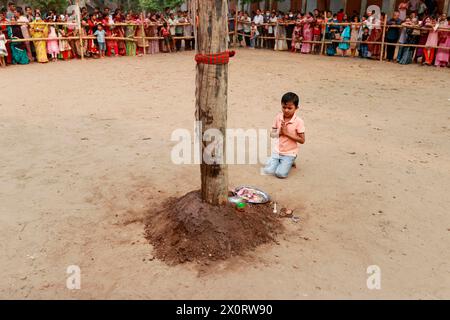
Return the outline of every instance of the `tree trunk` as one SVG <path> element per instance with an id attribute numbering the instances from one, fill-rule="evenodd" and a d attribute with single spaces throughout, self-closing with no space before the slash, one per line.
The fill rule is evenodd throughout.
<path id="1" fill-rule="evenodd" d="M 200 142 L 201 148 L 201 187 L 202 199 L 208 203 L 215 205 L 225 204 L 228 200 L 228 172 L 225 160 L 225 154 L 227 115 L 228 69 L 228 64 L 220 65 L 197 64 L 196 95 L 196 120 L 202 123 Z M 227 21 L 228 7 L 227 0 L 198 0 L 199 27 L 197 36 L 199 54 L 213 54 L 228 51 L 228 25 Z M 216 154 L 221 154 L 221 160 L 208 164 L 203 156 L 205 149 L 212 143 L 216 144 Z M 201 139 L 209 129 L 218 129 L 222 135 L 222 141 L 216 140 L 207 143 Z"/>

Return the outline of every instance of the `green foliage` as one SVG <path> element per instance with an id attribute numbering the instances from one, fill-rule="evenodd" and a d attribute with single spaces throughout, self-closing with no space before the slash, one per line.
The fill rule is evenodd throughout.
<path id="1" fill-rule="evenodd" d="M 148 11 L 161 11 L 165 9 L 166 8 L 170 8 L 172 9 L 181 6 L 184 2 L 184 0 L 139 0 L 140 7 Z"/>
<path id="2" fill-rule="evenodd" d="M 31 0 L 30 3 L 32 7 L 36 8 L 40 8 L 40 9 L 45 11 L 50 10 L 55 10 L 60 12 L 64 10 L 68 7 L 69 3 L 67 0 Z"/>

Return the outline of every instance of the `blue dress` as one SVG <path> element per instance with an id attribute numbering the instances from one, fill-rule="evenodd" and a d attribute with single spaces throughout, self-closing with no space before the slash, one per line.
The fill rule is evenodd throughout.
<path id="1" fill-rule="evenodd" d="M 339 43 L 339 49 L 345 51 L 349 49 L 350 47 L 350 43 L 345 41 L 349 41 L 351 37 L 351 30 L 350 26 L 346 26 L 344 30 L 341 35 L 342 42 Z"/>

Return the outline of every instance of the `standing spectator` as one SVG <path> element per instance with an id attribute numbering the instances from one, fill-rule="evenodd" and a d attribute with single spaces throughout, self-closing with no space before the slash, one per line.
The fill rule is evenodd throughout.
<path id="1" fill-rule="evenodd" d="M 47 53 L 50 55 L 53 62 L 57 61 L 57 57 L 60 52 L 59 48 L 58 37 L 55 25 L 49 25 L 49 31 L 47 45 Z"/>
<path id="2" fill-rule="evenodd" d="M 299 18 L 296 22 L 296 25 L 293 31 L 291 49 L 292 52 L 296 53 L 301 50 L 302 46 L 302 39 L 303 41 L 302 32 L 302 22 Z"/>
<path id="3" fill-rule="evenodd" d="M 397 43 L 398 40 L 400 35 L 400 28 L 396 27 L 389 27 L 386 34 L 387 49 L 386 52 L 386 58 L 388 62 L 394 61 L 394 55 L 396 47 L 396 46 L 392 45 L 392 43 Z M 399 11 L 394 11 L 393 16 L 387 23 L 388 26 L 397 26 L 401 24 L 400 14 Z"/>
<path id="4" fill-rule="evenodd" d="M 314 20 L 312 12 L 308 12 L 302 21 L 302 28 L 303 26 L 302 34 L 303 40 L 301 41 L 309 41 L 313 40 L 313 32 L 312 27 Z M 311 43 L 306 42 L 303 42 L 301 48 L 301 53 L 305 54 L 309 54 L 311 51 L 312 46 Z"/>
<path id="5" fill-rule="evenodd" d="M 285 15 L 284 17 L 281 13 L 279 19 L 278 17 L 277 25 L 275 29 L 275 35 L 278 40 L 275 41 L 275 50 L 278 51 L 287 51 L 289 47 L 286 38 L 286 33 L 285 22 L 288 20 L 285 20 Z"/>
<path id="6" fill-rule="evenodd" d="M 29 62 L 26 49 L 24 42 L 11 42 L 10 46 L 12 55 L 12 64 L 28 64 Z M 8 27 L 8 33 L 9 39 L 14 40 L 24 39 L 21 29 L 20 25 L 12 25 Z M 15 17 L 13 16 L 10 21 L 11 23 L 15 23 L 16 21 Z"/>
<path id="7" fill-rule="evenodd" d="M 16 7 L 14 3 L 13 2 L 9 2 L 8 4 L 8 8 L 6 14 L 6 19 L 11 20 L 13 17 L 14 19 L 15 14 L 14 14 L 16 10 Z"/>
<path id="8" fill-rule="evenodd" d="M 157 37 L 159 36 L 158 31 L 158 25 L 157 27 L 158 21 L 156 14 L 152 14 L 150 18 L 150 22 L 147 29 L 147 33 L 149 37 Z M 153 39 L 149 41 L 149 52 L 150 54 L 154 54 L 159 53 L 159 40 Z"/>
<path id="9" fill-rule="evenodd" d="M 382 35 L 381 26 L 381 22 L 379 18 L 374 15 L 374 12 L 368 12 L 369 17 L 366 22 L 367 25 L 370 31 L 370 35 L 368 41 L 369 42 L 380 42 L 381 40 Z M 381 50 L 381 45 L 379 44 L 368 44 L 368 47 L 369 53 L 368 57 L 376 59 L 380 54 Z"/>
<path id="10" fill-rule="evenodd" d="M 258 9 L 255 16 L 254 17 L 253 21 L 255 24 L 257 28 L 258 34 L 261 35 L 263 34 L 263 31 L 264 17 L 261 12 L 262 11 Z M 258 38 L 256 45 L 257 48 L 263 48 L 263 40 Z"/>
<path id="11" fill-rule="evenodd" d="M 58 43 L 60 52 L 59 54 L 59 58 L 64 60 L 68 60 L 72 58 L 71 51 L 72 53 L 72 49 L 70 45 L 68 40 L 64 39 L 59 39 Z M 68 26 L 66 25 L 61 25 L 57 26 L 57 31 L 58 37 L 67 37 L 68 33 Z M 65 17 L 66 16 L 62 15 L 58 17 L 58 22 L 65 22 Z"/>
<path id="12" fill-rule="evenodd" d="M 184 26 L 181 24 L 185 24 L 187 21 L 186 19 L 181 12 L 179 12 L 177 13 L 176 22 L 175 33 L 177 38 L 182 38 L 184 34 Z M 183 39 L 177 39 L 176 42 L 176 50 L 177 52 L 181 51 Z"/>
<path id="13" fill-rule="evenodd" d="M 427 9 L 427 7 L 425 3 L 421 0 L 419 0 L 418 6 L 417 9 L 417 13 L 419 17 L 423 16 L 425 13 Z"/>
<path id="14" fill-rule="evenodd" d="M 28 23 L 30 22 L 23 13 L 23 12 L 22 8 L 18 7 L 14 13 L 15 15 L 16 21 L 20 23 L 25 23 L 19 27 L 21 27 L 22 34 L 25 39 L 27 39 L 31 38 L 30 35 L 28 28 Z M 27 53 L 29 61 L 33 61 L 33 59 L 31 47 L 31 43 L 28 41 L 24 43 L 26 48 Z"/>
<path id="15" fill-rule="evenodd" d="M 407 42 L 407 32 L 408 28 L 406 28 L 407 24 L 409 27 L 411 24 L 411 20 L 408 16 L 405 21 L 402 24 L 403 28 L 400 30 L 400 34 L 398 42 L 400 44 L 406 44 Z M 407 47 L 405 46 L 400 46 L 398 52 L 397 57 L 397 61 L 399 64 Z"/>
<path id="16" fill-rule="evenodd" d="M 176 25 L 177 21 L 174 14 L 172 13 L 170 13 L 167 21 L 169 26 L 170 35 L 171 43 L 171 51 L 175 51 L 175 41 L 174 37 L 176 36 Z"/>
<path id="17" fill-rule="evenodd" d="M 408 8 L 409 5 L 407 0 L 402 0 L 398 7 L 399 15 L 400 20 L 404 21 L 405 20 L 407 16 L 407 12 Z"/>
<path id="18" fill-rule="evenodd" d="M 0 29 L 0 67 L 6 67 L 6 63 L 5 58 L 6 57 L 8 56 L 8 52 L 6 48 L 6 37 L 3 33 L 2 29 Z"/>
<path id="19" fill-rule="evenodd" d="M 368 44 L 366 43 L 368 40 L 370 35 L 369 34 L 369 28 L 367 27 L 363 27 L 363 32 L 359 49 L 359 56 L 362 58 L 367 58 L 368 56 Z"/>
<path id="20" fill-rule="evenodd" d="M 34 21 L 30 24 L 30 30 L 32 38 L 47 38 L 48 34 L 48 25 L 44 24 L 39 14 L 37 14 Z M 34 45 L 36 53 L 36 58 L 37 62 L 42 63 L 47 63 L 48 61 L 46 43 L 46 41 L 38 40 L 39 41 L 34 41 Z"/>
<path id="21" fill-rule="evenodd" d="M 350 25 L 346 25 L 348 26 L 345 26 L 343 31 L 341 34 L 340 39 L 341 37 L 341 41 L 338 45 L 338 46 L 342 53 L 342 56 L 346 56 L 347 54 L 347 52 L 350 48 L 350 43 L 348 42 L 351 38 L 351 29 Z M 345 22 L 349 22 L 344 19 L 343 21 Z"/>
<path id="22" fill-rule="evenodd" d="M 163 26 L 160 31 L 161 32 L 161 36 L 164 38 L 163 51 L 166 52 L 172 52 L 172 45 L 173 41 L 172 41 L 170 32 L 170 28 L 167 23 L 168 22 L 164 22 Z"/>
<path id="23" fill-rule="evenodd" d="M 243 12 L 240 11 L 238 14 L 237 33 L 238 31 L 238 40 L 240 47 L 244 46 L 242 44 L 244 40 L 243 35 L 244 30 L 244 26 L 243 22 L 244 20 L 244 16 Z"/>
<path id="24" fill-rule="evenodd" d="M 275 39 L 272 38 L 276 37 L 275 36 L 275 30 L 276 24 L 278 19 L 275 12 L 272 12 L 269 21 L 269 23 L 267 31 L 267 36 L 273 39 L 270 39 L 267 40 L 267 45 L 268 49 L 272 49 L 272 51 L 275 47 Z"/>
<path id="25" fill-rule="evenodd" d="M 130 12 L 129 14 L 128 12 L 126 19 L 126 23 L 130 25 L 125 26 L 125 37 L 131 40 L 126 41 L 126 55 L 129 56 L 136 56 L 136 52 L 137 48 L 136 43 L 134 40 L 134 38 L 136 31 L 136 27 L 135 20 Z"/>
<path id="26" fill-rule="evenodd" d="M 437 51 L 435 62 L 435 65 L 439 67 L 444 66 L 448 66 L 449 62 L 450 42 L 450 17 L 447 17 L 446 21 L 442 24 L 441 28 L 449 30 L 449 31 L 440 32 L 440 39 L 439 46 L 441 47 L 445 47 L 448 49 L 443 49 L 439 48 Z"/>
<path id="27" fill-rule="evenodd" d="M 322 37 L 322 24 L 324 20 L 320 14 L 319 14 L 317 9 L 315 9 L 314 12 L 314 16 L 315 20 L 313 28 L 313 40 L 316 41 L 321 41 Z M 312 46 L 312 50 L 314 54 L 319 54 L 321 49 L 321 44 L 315 42 Z"/>
<path id="28" fill-rule="evenodd" d="M 361 40 L 360 39 L 360 26 L 358 25 L 359 21 L 359 17 L 354 15 L 352 16 L 353 18 L 351 28 L 350 44 L 351 56 L 354 57 L 356 56 L 356 52 L 358 45 L 357 41 Z"/>
<path id="29" fill-rule="evenodd" d="M 250 42 L 251 26 L 251 19 L 246 11 L 245 13 L 244 11 L 243 26 L 244 35 L 246 46 L 248 47 L 250 46 Z"/>
<path id="30" fill-rule="evenodd" d="M 409 7 L 409 11 L 412 12 L 413 12 L 417 13 L 419 2 L 419 0 L 410 0 L 408 1 Z"/>
<path id="31" fill-rule="evenodd" d="M 341 23 L 343 20 L 345 13 L 344 14 L 344 9 L 340 9 L 336 16 L 339 23 Z"/>
<path id="32" fill-rule="evenodd" d="M 34 17 L 32 8 L 30 6 L 26 6 L 25 9 L 25 15 L 26 17 L 30 23 L 34 21 L 35 17 Z"/>
<path id="33" fill-rule="evenodd" d="M 425 24 L 426 27 L 432 28 L 429 32 L 427 39 L 427 41 L 425 44 L 426 48 L 424 50 L 424 56 L 425 60 L 424 64 L 429 65 L 429 66 L 433 64 L 434 56 L 435 52 L 435 48 L 430 48 L 437 46 L 438 42 L 438 38 L 439 34 L 437 30 L 439 26 L 439 25 L 434 17 L 430 18 Z"/>
<path id="34" fill-rule="evenodd" d="M 251 25 L 250 43 L 250 47 L 251 49 L 255 49 L 258 40 L 259 34 L 258 28 L 255 22 L 252 22 Z"/>
<path id="35" fill-rule="evenodd" d="M 184 37 L 192 37 L 190 38 L 186 38 L 185 41 L 185 50 L 194 50 L 195 48 L 195 42 L 194 38 L 192 21 L 187 12 L 184 13 L 185 21 L 186 25 L 184 27 Z M 234 24 L 234 18 L 233 20 L 233 26 Z"/>
<path id="36" fill-rule="evenodd" d="M 286 36 L 286 38 L 292 39 L 295 26 L 295 22 L 297 18 L 293 13 L 294 12 L 289 12 L 289 14 L 287 15 L 285 15 L 284 20 L 285 26 L 284 24 Z M 288 50 L 291 50 L 292 48 L 292 42 L 287 40 Z"/>

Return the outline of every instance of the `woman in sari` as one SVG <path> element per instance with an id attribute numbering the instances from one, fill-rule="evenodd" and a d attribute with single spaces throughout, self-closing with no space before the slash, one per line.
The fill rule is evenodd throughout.
<path id="1" fill-rule="evenodd" d="M 87 35 L 89 36 L 93 36 L 97 28 L 97 25 L 101 22 L 98 22 L 95 15 L 91 14 L 89 18 L 88 20 L 87 18 Z M 95 39 L 89 39 L 87 42 L 87 49 L 88 55 L 93 56 L 95 56 L 99 54 L 98 48 L 97 47 L 95 43 Z"/>
<path id="2" fill-rule="evenodd" d="M 131 39 L 128 41 L 126 41 L 126 55 L 129 56 L 136 56 L 136 50 L 137 48 L 135 40 L 134 42 L 134 38 L 136 31 L 136 24 L 135 26 L 136 20 L 134 19 L 130 13 L 127 15 L 126 22 L 127 24 L 131 24 L 125 27 L 125 37 Z"/>
<path id="3" fill-rule="evenodd" d="M 158 32 L 158 22 L 157 18 L 155 14 L 151 14 L 153 15 L 150 18 L 150 22 L 147 26 L 146 31 L 149 37 L 158 37 L 159 33 Z M 150 40 L 149 43 L 149 48 L 148 53 L 153 54 L 159 53 L 159 40 L 155 39 L 156 40 Z"/>
<path id="4" fill-rule="evenodd" d="M 10 46 L 11 48 L 12 60 L 12 64 L 28 64 L 29 60 L 26 49 L 26 46 L 24 42 L 11 42 Z M 11 40 L 25 39 L 24 38 L 21 30 L 21 26 L 17 25 L 8 26 L 8 35 Z M 14 17 L 11 18 L 11 23 L 15 23 L 16 21 Z"/>
<path id="5" fill-rule="evenodd" d="M 435 65 L 439 67 L 443 66 L 447 66 L 449 62 L 450 50 L 450 30 L 448 31 L 441 31 L 440 34 L 440 41 L 439 46 L 442 47 L 446 47 L 446 49 L 440 49 L 442 48 L 437 49 L 437 52 L 435 60 Z M 443 24 L 442 28 L 448 30 L 450 27 L 450 17 L 448 17 L 445 24 Z"/>
<path id="6" fill-rule="evenodd" d="M 32 38 L 47 38 L 48 34 L 48 29 L 47 25 L 43 23 L 42 19 L 37 15 L 35 20 L 30 24 L 30 30 Z M 47 52 L 46 41 L 38 40 L 40 41 L 34 41 L 34 45 L 36 53 L 36 58 L 37 62 L 42 63 L 47 63 L 48 61 Z"/>
<path id="7" fill-rule="evenodd" d="M 277 22 L 277 24 L 275 28 L 275 37 L 279 40 L 276 40 L 275 45 L 275 51 L 286 51 L 288 50 L 288 46 L 286 38 L 286 29 L 285 24 L 286 20 L 282 17 L 280 17 Z"/>
<path id="8" fill-rule="evenodd" d="M 370 15 L 367 21 L 367 25 L 368 25 L 370 31 L 370 35 L 368 39 L 368 42 L 381 42 L 382 35 L 381 24 L 381 20 L 379 19 L 374 15 L 373 16 L 370 12 Z M 381 52 L 381 45 L 379 44 L 368 44 L 368 49 L 370 53 L 370 57 L 374 59 L 378 58 Z"/>
<path id="9" fill-rule="evenodd" d="M 120 56 L 125 56 L 126 54 L 126 45 L 124 40 L 117 40 L 118 46 L 118 52 Z M 125 36 L 124 26 L 115 26 L 114 30 L 114 34 L 116 34 L 116 36 L 120 38 L 124 38 Z M 117 11 L 114 18 L 114 23 L 117 24 L 123 23 L 124 21 L 119 11 Z"/>
<path id="10" fill-rule="evenodd" d="M 303 20 L 303 41 L 312 41 L 313 37 L 313 33 L 312 26 L 314 20 L 313 16 L 311 12 L 309 12 Z M 303 42 L 301 48 L 301 53 L 307 54 L 311 52 L 312 45 L 311 43 Z"/>
<path id="11" fill-rule="evenodd" d="M 145 29 L 149 22 L 147 18 L 146 20 L 143 14 L 141 14 L 141 17 L 135 21 L 137 30 L 136 29 L 137 45 L 139 52 L 139 56 L 141 56 L 146 52 L 149 45 L 147 39 L 145 39 L 146 35 Z"/>

